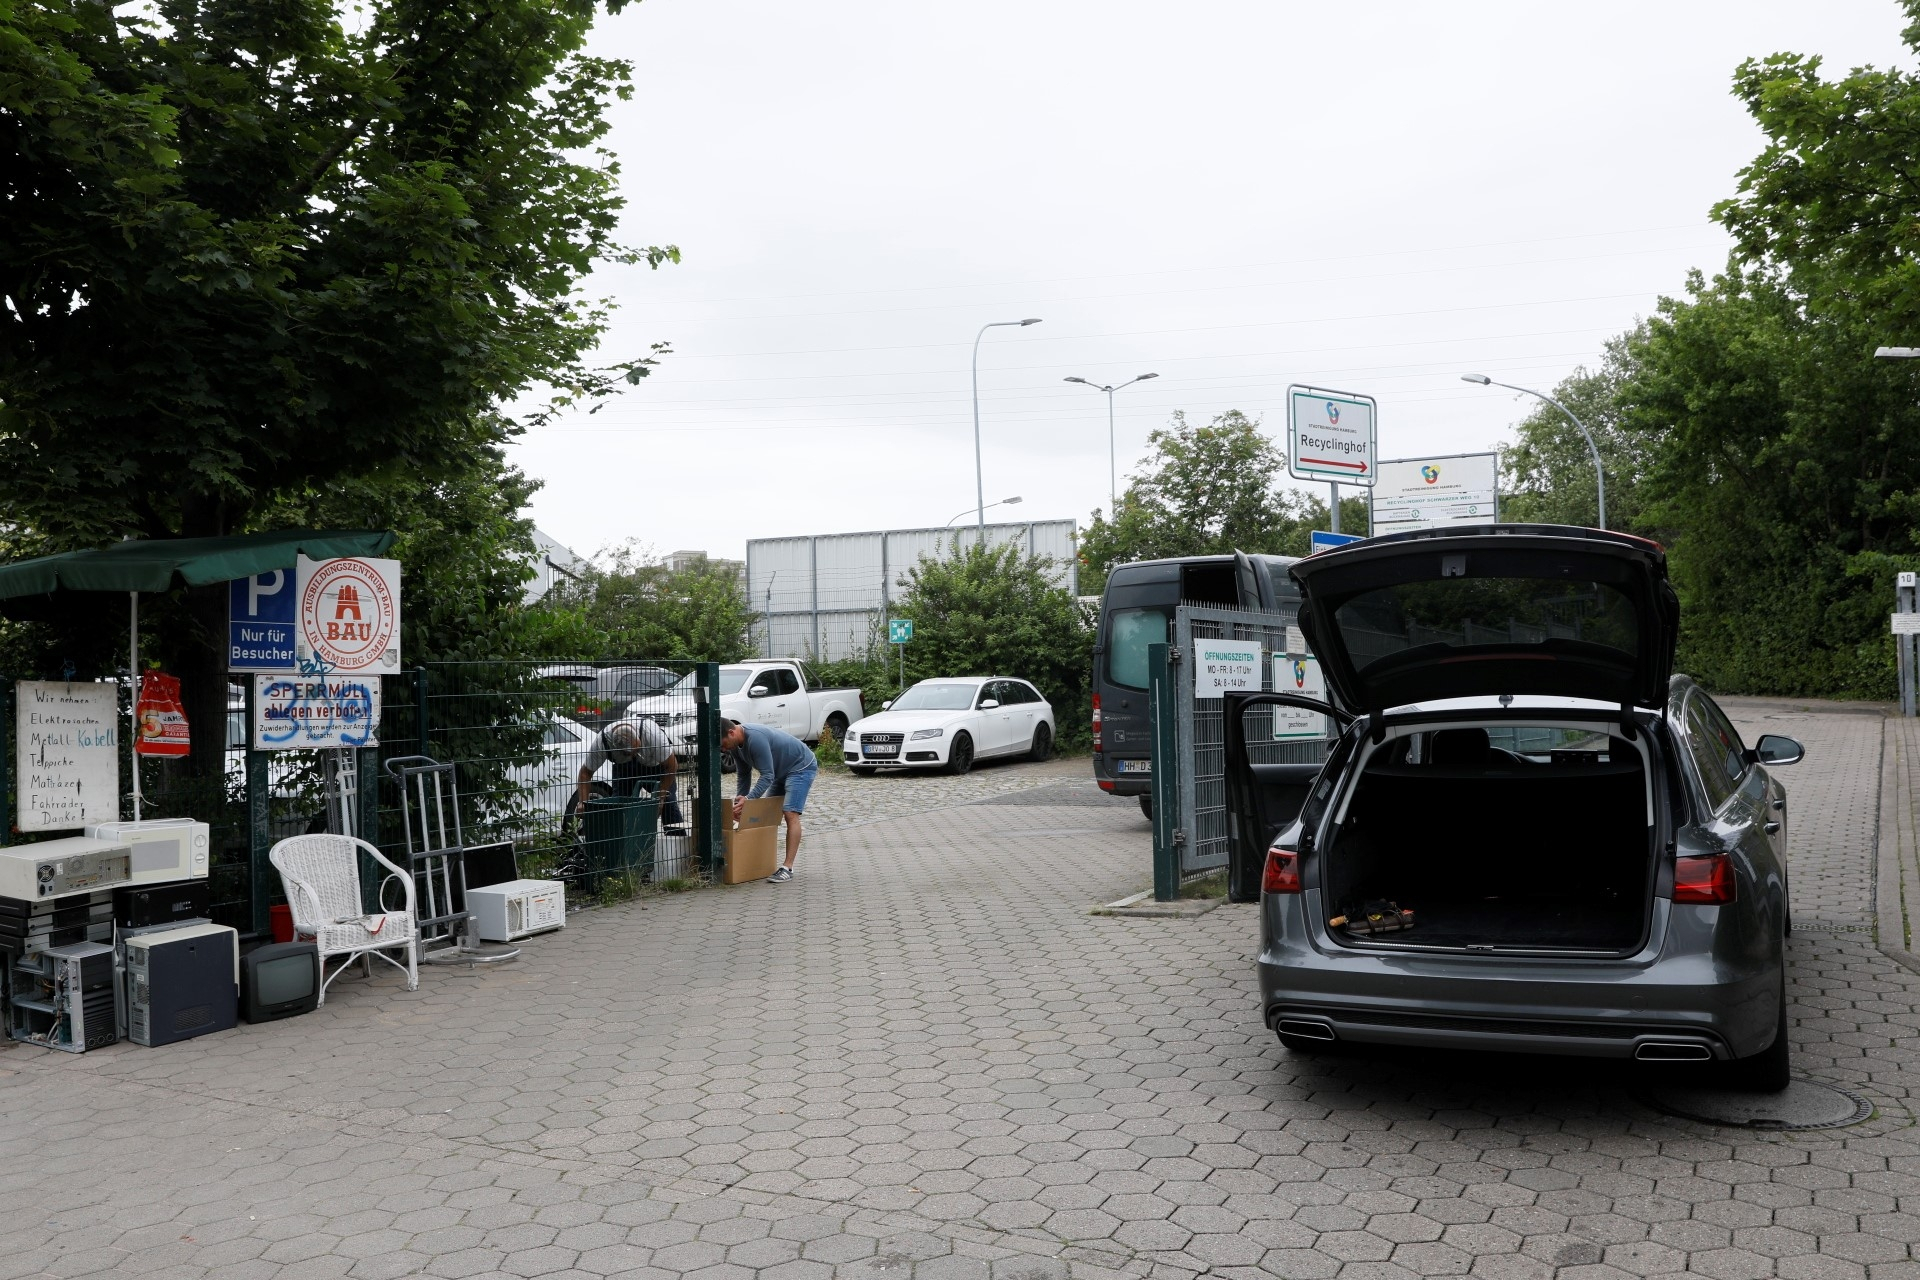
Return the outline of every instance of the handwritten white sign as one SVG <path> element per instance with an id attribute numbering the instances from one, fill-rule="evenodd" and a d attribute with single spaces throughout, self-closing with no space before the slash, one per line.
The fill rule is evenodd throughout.
<path id="1" fill-rule="evenodd" d="M 1225 692 L 1257 692 L 1261 690 L 1264 649 L 1262 645 L 1220 640 L 1195 640 L 1194 645 L 1195 696 L 1201 698 L 1221 698 Z"/>
<path id="2" fill-rule="evenodd" d="M 119 820 L 118 686 L 108 683 L 42 682 L 26 681 L 16 683 L 16 825 L 21 832 L 70 829 Z"/>
<path id="3" fill-rule="evenodd" d="M 368 674 L 282 675 L 255 674 L 251 741 L 255 750 L 280 750 L 359 747 L 375 745 L 374 733 L 380 718 L 380 677 Z"/>

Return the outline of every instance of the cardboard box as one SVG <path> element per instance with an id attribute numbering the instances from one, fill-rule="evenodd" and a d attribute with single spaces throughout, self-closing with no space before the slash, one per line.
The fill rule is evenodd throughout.
<path id="1" fill-rule="evenodd" d="M 743 807 L 737 825 L 724 833 L 724 854 L 723 883 L 730 885 L 765 879 L 778 867 L 782 853 L 783 827 L 781 797 L 769 796 L 756 800 L 748 800 Z"/>

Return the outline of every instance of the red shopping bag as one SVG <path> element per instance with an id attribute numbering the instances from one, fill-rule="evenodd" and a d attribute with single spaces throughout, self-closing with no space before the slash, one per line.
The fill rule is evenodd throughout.
<path id="1" fill-rule="evenodd" d="M 142 756 L 165 757 L 186 757 L 190 750 L 189 726 L 180 698 L 180 681 L 156 669 L 144 674 L 140 680 L 136 719 L 135 752 Z"/>

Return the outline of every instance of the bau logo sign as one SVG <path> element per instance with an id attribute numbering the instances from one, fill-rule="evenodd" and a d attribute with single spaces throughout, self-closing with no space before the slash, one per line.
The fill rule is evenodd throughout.
<path id="1" fill-rule="evenodd" d="M 314 663 L 327 672 L 392 671 L 399 669 L 400 601 L 399 563 L 393 560 L 347 557 L 315 562 L 302 556 L 299 561 L 297 595 L 300 661 Z"/>
<path id="2" fill-rule="evenodd" d="M 1441 474 L 1439 469 L 1430 465 L 1423 465 L 1420 470 L 1420 474 L 1424 482 L 1429 485 L 1436 484 Z"/>

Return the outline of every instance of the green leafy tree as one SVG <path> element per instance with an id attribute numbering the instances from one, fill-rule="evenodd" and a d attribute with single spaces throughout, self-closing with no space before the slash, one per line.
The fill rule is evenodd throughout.
<path id="1" fill-rule="evenodd" d="M 1640 528 L 1670 545 L 1673 576 L 1684 602 L 1681 662 L 1696 675 L 1727 691 L 1835 696 L 1889 696 L 1892 655 L 1884 616 L 1892 607 L 1893 571 L 1913 563 L 1920 471 L 1920 411 L 1914 408 L 1920 385 L 1872 360 L 1873 329 L 1847 309 L 1814 308 L 1777 274 L 1732 269 L 1710 282 L 1694 276 L 1686 300 L 1665 300 L 1634 347 L 1635 370 L 1620 388 L 1625 424 L 1651 442 L 1650 465 L 1640 484 Z"/>
<path id="2" fill-rule="evenodd" d="M 677 259 L 673 247 L 630 252 L 613 241 L 620 167 L 601 147 L 609 100 L 627 94 L 627 65 L 585 54 L 592 0 L 371 0 L 348 11 L 334 0 L 162 0 L 150 9 L 120 10 L 88 0 L 0 1 L 0 506 L 55 550 L 135 536 L 217 535 L 261 526 L 276 500 L 379 474 L 456 483 L 518 428 L 495 407 L 531 394 L 560 405 L 582 402 L 645 373 L 650 356 L 596 369 L 587 360 L 605 325 L 605 308 L 583 294 L 580 281 L 596 262 Z M 163 653 L 183 675 L 203 717 L 220 714 L 224 593 L 201 588 L 165 627 Z"/>
<path id="3" fill-rule="evenodd" d="M 749 630 L 755 617 L 746 600 L 738 572 L 729 566 L 701 560 L 674 571 L 630 544 L 612 551 L 605 567 L 588 567 L 578 583 L 568 584 L 557 591 L 558 602 L 576 607 L 584 624 L 604 640 L 604 652 L 628 657 L 694 661 L 735 662 L 751 653 Z"/>
<path id="4" fill-rule="evenodd" d="M 1030 680 L 1054 707 L 1058 739 L 1076 744 L 1087 736 L 1093 633 L 1087 613 L 1067 591 L 1053 583 L 1059 567 L 1047 558 L 1030 555 L 1015 545 L 983 547 L 957 535 L 951 555 L 944 558 L 923 557 L 905 577 L 906 594 L 897 611 L 915 622 L 914 639 L 906 651 L 907 682 L 942 676 L 1005 675 Z"/>
<path id="5" fill-rule="evenodd" d="M 1202 427 L 1189 422 L 1182 411 L 1149 437 L 1151 453 L 1133 477 L 1112 518 L 1096 510 L 1081 540 L 1081 590 L 1089 595 L 1100 591 L 1111 566 L 1136 560 L 1238 551 L 1306 555 L 1310 530 L 1327 527 L 1327 503 L 1282 487 L 1287 460 L 1254 419 L 1238 411 L 1227 411 Z M 1343 529 L 1366 528 L 1366 503 L 1363 498 L 1342 500 Z"/>
<path id="6" fill-rule="evenodd" d="M 407 665 L 598 655 L 608 650 L 609 638 L 584 611 L 559 597 L 528 608 L 525 587 L 533 577 L 536 552 L 524 506 L 539 486 L 490 449 L 477 455 L 464 473 L 415 476 L 393 467 L 304 493 L 281 494 L 262 514 L 269 522 L 289 526 L 390 528 L 398 535 L 390 555 L 402 562 L 402 651 Z"/>

